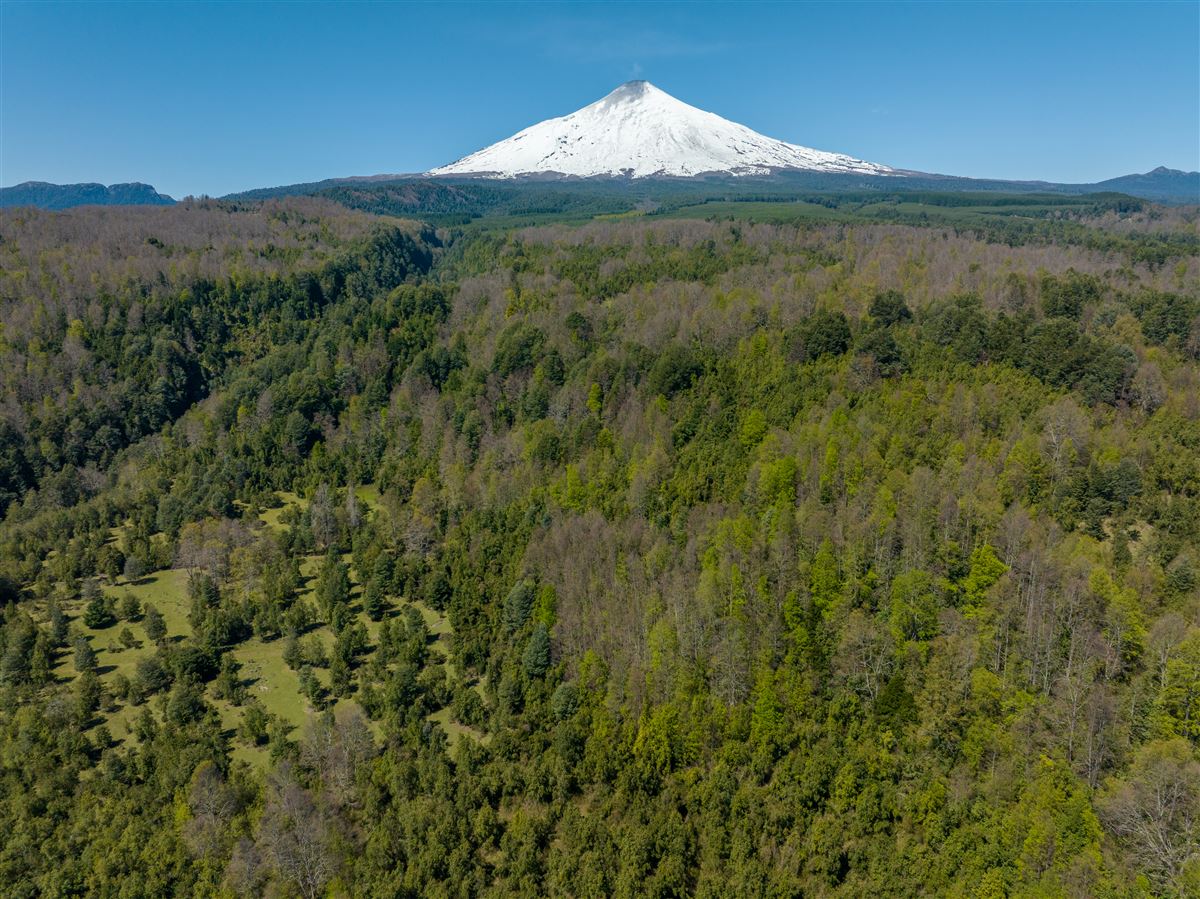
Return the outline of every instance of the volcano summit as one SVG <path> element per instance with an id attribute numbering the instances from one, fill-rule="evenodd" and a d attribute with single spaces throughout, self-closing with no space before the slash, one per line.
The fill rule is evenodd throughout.
<path id="1" fill-rule="evenodd" d="M 510 137 L 448 165 L 431 170 L 430 176 L 469 176 L 501 179 L 531 177 L 689 177 L 703 175 L 760 175 L 789 170 L 850 174 L 889 175 L 894 169 L 845 155 L 817 150 L 770 138 L 742 125 L 684 103 L 645 81 L 630 81 L 599 100 L 571 114 L 542 121 Z"/>

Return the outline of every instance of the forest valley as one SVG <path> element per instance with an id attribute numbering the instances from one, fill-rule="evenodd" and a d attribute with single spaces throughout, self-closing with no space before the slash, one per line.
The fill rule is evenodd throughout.
<path id="1" fill-rule="evenodd" d="M 742 207 L 689 216 L 626 214 L 539 226 L 423 223 L 304 197 L 149 208 L 3 211 L 0 231 L 0 891 L 5 897 L 273 897 L 702 896 L 1194 897 L 1200 894 L 1200 265 L 1196 210 L 1111 202 L 1023 221 L 1001 210 L 994 226 L 909 208 L 903 220 L 755 218 Z"/>

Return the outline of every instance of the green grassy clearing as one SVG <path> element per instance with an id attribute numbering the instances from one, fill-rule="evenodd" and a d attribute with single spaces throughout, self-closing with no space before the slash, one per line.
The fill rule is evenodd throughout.
<path id="1" fill-rule="evenodd" d="M 83 600 L 63 604 L 76 632 L 86 637 L 97 655 L 97 670 L 102 684 L 109 689 L 109 703 L 99 712 L 93 731 L 104 723 L 117 743 L 129 739 L 133 721 L 142 708 L 111 697 L 112 686 L 119 674 L 133 681 L 139 660 L 153 656 L 157 646 L 145 636 L 145 614 L 132 621 L 119 620 L 107 628 L 92 630 L 82 625 Z M 264 640 L 254 637 L 231 649 L 231 656 L 241 665 L 240 676 L 248 698 L 253 698 L 268 712 L 292 726 L 294 736 L 316 712 L 300 691 L 298 674 L 284 662 L 285 639 Z M 150 604 L 164 616 L 167 641 L 183 639 L 192 632 L 188 620 L 187 570 L 169 569 L 150 573 L 134 583 L 119 579 L 101 589 L 118 604 L 127 594 L 137 598 L 143 610 Z M 454 675 L 449 642 L 453 632 L 447 617 L 417 600 L 392 600 L 398 612 L 410 604 L 419 611 L 431 635 L 431 664 L 442 664 Z M 308 501 L 293 493 L 280 492 L 277 505 L 262 511 L 257 518 L 269 529 L 282 530 L 284 515 L 292 508 L 303 510 Z M 233 735 L 239 727 L 245 708 L 214 696 L 210 685 L 205 696 L 219 714 L 224 728 Z M 430 714 L 429 719 L 438 723 L 452 740 L 461 736 L 483 742 L 488 736 L 452 720 L 449 708 Z M 322 556 L 314 554 L 301 558 L 300 571 L 305 580 L 298 598 L 312 601 Z M 366 627 L 372 643 L 378 640 L 379 624 L 368 619 L 360 606 L 361 581 L 351 564 L 352 611 Z M 269 758 L 268 747 L 250 747 L 240 740 L 233 740 L 233 757 L 264 766 Z M 53 673 L 60 682 L 70 684 L 77 675 L 70 649 L 59 654 Z M 356 495 L 369 510 L 378 507 L 379 495 L 373 484 L 356 487 Z M 310 631 L 331 652 L 336 638 L 328 627 L 322 623 Z M 118 638 L 127 627 L 136 639 L 135 645 L 126 648 Z M 329 687 L 328 671 L 320 668 L 313 672 L 323 686 Z M 146 703 L 152 709 L 157 709 L 162 697 L 152 697 Z M 113 540 L 121 539 L 120 529 L 114 529 Z M 353 700 L 339 699 L 332 708 Z"/>

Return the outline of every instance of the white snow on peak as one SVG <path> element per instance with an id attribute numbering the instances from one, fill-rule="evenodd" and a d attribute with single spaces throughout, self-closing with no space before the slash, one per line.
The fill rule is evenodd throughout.
<path id="1" fill-rule="evenodd" d="M 892 168 L 840 154 L 825 152 L 769 138 L 746 127 L 680 101 L 646 81 L 630 81 L 603 98 L 569 115 L 548 119 L 455 162 L 429 171 L 429 175 L 470 175 L 500 178 L 537 175 L 646 177 L 651 176 L 692 176 L 714 173 L 736 175 L 765 174 L 778 169 L 881 175 L 892 174 Z"/>

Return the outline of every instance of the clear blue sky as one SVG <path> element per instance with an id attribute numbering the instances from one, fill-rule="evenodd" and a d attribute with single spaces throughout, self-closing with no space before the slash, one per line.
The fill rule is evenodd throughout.
<path id="1" fill-rule="evenodd" d="M 190 4 L 0 3 L 0 183 L 145 180 L 171 195 L 210 194 L 347 175 L 422 171 L 462 156 L 544 118 L 573 111 L 631 78 L 646 78 L 675 96 L 777 138 L 906 168 L 969 176 L 1066 181 L 1096 180 L 1157 167 L 1200 168 L 1200 3 L 915 4 L 392 4 L 250 3 Z"/>

